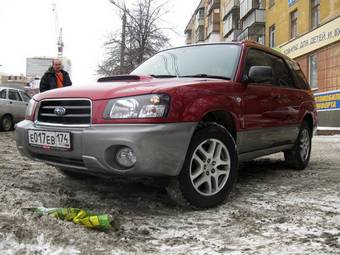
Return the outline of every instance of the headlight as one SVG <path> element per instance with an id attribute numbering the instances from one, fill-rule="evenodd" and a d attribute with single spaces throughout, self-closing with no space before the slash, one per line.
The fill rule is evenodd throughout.
<path id="1" fill-rule="evenodd" d="M 32 98 L 29 102 L 28 106 L 27 106 L 25 115 L 25 119 L 32 120 L 33 118 L 35 108 L 36 104 L 36 101 L 33 99 Z"/>
<path id="2" fill-rule="evenodd" d="M 132 97 L 122 98 L 110 100 L 106 107 L 104 114 L 104 119 L 116 119 L 139 118 L 158 118 L 165 117 L 167 113 L 169 107 L 169 103 L 170 99 L 168 95 L 160 94 L 150 94 L 152 95 L 147 95 Z"/>

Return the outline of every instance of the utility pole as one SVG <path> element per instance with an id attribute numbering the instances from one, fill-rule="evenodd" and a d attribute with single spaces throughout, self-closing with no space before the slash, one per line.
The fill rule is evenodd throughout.
<path id="1" fill-rule="evenodd" d="M 126 19 L 127 21 L 126 11 L 124 10 L 122 18 L 122 33 L 121 38 L 120 61 L 120 73 L 122 74 L 125 72 L 124 67 L 125 62 L 124 64 L 125 57 L 125 49 L 126 31 Z"/>
<path id="2" fill-rule="evenodd" d="M 54 2 L 52 5 L 52 11 L 54 15 L 55 29 L 57 37 L 57 41 L 58 57 L 61 58 L 63 57 L 63 48 L 64 46 L 62 32 L 63 32 L 62 28 L 59 27 L 59 21 L 58 14 L 56 9 L 56 5 Z"/>

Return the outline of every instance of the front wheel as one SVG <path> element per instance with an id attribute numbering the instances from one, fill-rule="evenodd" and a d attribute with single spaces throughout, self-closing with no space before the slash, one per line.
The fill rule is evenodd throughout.
<path id="1" fill-rule="evenodd" d="M 238 165 L 238 159 L 236 147 L 234 139 L 224 127 L 214 123 L 209 123 L 201 126 L 193 135 L 185 160 L 183 167 L 178 177 L 170 181 L 167 189 L 170 196 L 178 203 L 182 205 L 190 205 L 199 208 L 207 208 L 214 207 L 222 203 L 230 192 L 237 179 Z"/>
<path id="2" fill-rule="evenodd" d="M 285 161 L 289 167 L 298 170 L 302 170 L 306 168 L 309 162 L 311 153 L 312 141 L 312 135 L 311 130 L 306 122 L 303 122 L 302 126 L 301 126 L 299 134 L 294 146 L 291 150 L 287 151 L 284 152 Z"/>
<path id="3" fill-rule="evenodd" d="M 7 132 L 12 130 L 14 125 L 12 118 L 10 115 L 5 115 L 1 118 L 0 123 L 0 130 Z"/>

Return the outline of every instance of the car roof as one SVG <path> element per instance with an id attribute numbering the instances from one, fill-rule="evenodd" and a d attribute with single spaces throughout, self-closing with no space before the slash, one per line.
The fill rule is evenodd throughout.
<path id="1" fill-rule="evenodd" d="M 26 91 L 23 89 L 14 88 L 10 87 L 4 87 L 0 86 L 0 90 L 5 89 L 10 89 L 24 92 Z"/>
<path id="2" fill-rule="evenodd" d="M 160 51 L 161 52 L 168 51 L 168 50 L 184 48 L 195 47 L 213 45 L 237 45 L 244 46 L 248 48 L 256 48 L 264 51 L 277 56 L 281 57 L 285 59 L 289 59 L 291 61 L 296 63 L 297 62 L 287 56 L 276 50 L 268 47 L 264 45 L 251 40 L 242 40 L 244 41 L 230 42 L 215 42 L 203 43 L 193 44 L 176 47 L 170 48 Z"/>

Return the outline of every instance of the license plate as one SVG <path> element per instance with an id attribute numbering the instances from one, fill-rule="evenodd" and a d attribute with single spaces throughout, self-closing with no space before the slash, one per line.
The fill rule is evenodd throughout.
<path id="1" fill-rule="evenodd" d="M 32 130 L 28 130 L 28 141 L 31 146 L 41 147 L 47 149 L 66 150 L 70 150 L 71 148 L 71 134 L 68 132 L 56 132 L 52 131 Z"/>

